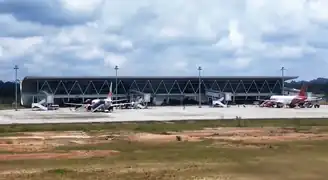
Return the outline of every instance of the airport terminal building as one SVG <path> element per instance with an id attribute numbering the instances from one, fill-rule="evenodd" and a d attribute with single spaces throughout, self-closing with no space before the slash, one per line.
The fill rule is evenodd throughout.
<path id="1" fill-rule="evenodd" d="M 130 92 L 149 93 L 155 105 L 168 104 L 180 104 L 182 98 L 184 100 L 188 99 L 190 103 L 195 102 L 197 105 L 199 94 L 199 82 L 201 82 L 201 99 L 204 104 L 208 103 L 208 97 L 204 94 L 209 90 L 231 93 L 233 103 L 251 103 L 260 98 L 264 98 L 274 94 L 282 94 L 282 84 L 283 80 L 297 79 L 297 76 L 290 76 L 282 78 L 278 76 L 216 76 L 203 76 L 199 78 L 198 76 L 182 77 L 159 76 L 143 77 L 134 76 L 88 77 L 38 77 L 26 76 L 21 83 L 21 104 L 24 106 L 29 106 L 34 102 L 39 101 L 40 92 L 44 91 L 54 96 L 56 104 L 62 105 L 66 102 L 81 102 L 89 98 L 103 98 L 108 96 L 111 81 L 113 85 L 113 94 L 118 98 L 126 98 Z M 117 83 L 117 91 L 115 89 Z"/>

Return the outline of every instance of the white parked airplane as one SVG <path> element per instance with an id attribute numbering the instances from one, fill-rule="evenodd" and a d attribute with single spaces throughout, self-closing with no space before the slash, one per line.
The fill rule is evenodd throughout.
<path id="1" fill-rule="evenodd" d="M 91 100 L 89 99 L 85 101 L 86 102 L 82 104 L 76 103 L 64 103 L 68 105 L 81 106 L 92 112 L 98 111 L 102 111 L 107 112 L 111 111 L 115 108 L 114 107 L 127 105 L 131 103 L 115 103 L 113 102 L 125 101 L 125 99 L 117 100 L 112 100 L 112 82 L 110 85 L 110 91 L 106 99 L 95 99 Z"/>
<path id="2" fill-rule="evenodd" d="M 271 96 L 268 100 L 264 100 L 264 102 L 259 106 L 262 107 L 276 107 L 280 108 L 286 106 L 286 105 L 290 107 L 291 108 L 293 108 L 297 106 L 302 106 L 306 103 L 310 103 L 312 102 L 321 100 L 323 98 L 313 97 L 307 97 L 306 90 L 306 86 L 303 86 L 300 91 L 298 95 L 291 95 L 287 96 L 281 95 L 275 95 Z M 318 107 L 320 106 L 315 106 Z"/>
<path id="3" fill-rule="evenodd" d="M 213 100 L 212 102 L 212 106 L 215 107 L 225 107 L 223 108 L 227 107 L 227 105 L 222 103 L 222 102 L 224 99 L 224 97 L 221 98 L 216 100 Z"/>

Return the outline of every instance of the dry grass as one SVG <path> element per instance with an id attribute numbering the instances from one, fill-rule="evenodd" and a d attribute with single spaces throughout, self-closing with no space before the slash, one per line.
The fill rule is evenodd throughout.
<path id="1" fill-rule="evenodd" d="M 158 133 L 170 131 L 192 130 L 196 130 L 209 127 L 265 127 L 269 126 L 274 127 L 287 127 L 306 128 L 310 126 L 318 126 L 322 127 L 324 126 L 328 127 L 328 119 L 321 118 L 319 119 L 272 119 L 274 120 L 267 119 L 263 120 L 259 119 L 247 120 L 240 119 L 234 120 L 206 120 L 196 121 L 188 120 L 184 121 L 166 122 L 149 122 L 127 123 L 80 123 L 48 124 L 20 124 L 4 125 L 0 125 L 0 136 L 6 136 L 11 135 L 15 133 L 28 132 L 58 131 L 84 131 L 86 132 L 101 131 L 105 130 L 110 131 L 134 131 L 145 132 Z"/>
<path id="2" fill-rule="evenodd" d="M 98 148 L 92 146 L 80 147 L 64 147 L 68 149 L 116 149 L 121 151 L 120 155 L 103 158 L 97 158 L 73 160 L 62 159 L 60 160 L 28 160 L 20 161 L 0 162 L 1 172 L 0 179 L 31 179 L 35 180 L 54 179 L 61 179 L 65 180 L 76 179 L 138 179 L 142 180 L 151 179 L 195 179 L 199 178 L 226 179 L 283 179 L 287 180 L 300 179 L 320 179 L 324 180 L 328 174 L 326 170 L 328 163 L 327 153 L 328 145 L 326 141 L 287 143 L 283 143 L 273 144 L 274 148 L 233 148 L 221 147 L 217 145 L 213 146 L 214 142 L 210 141 L 200 142 L 179 142 L 164 144 L 148 144 L 137 142 L 133 143 L 129 143 L 122 141 L 116 141 L 118 142 L 99 145 Z"/>
<path id="3" fill-rule="evenodd" d="M 328 175 L 328 142 L 327 138 L 293 140 L 283 141 L 285 132 L 281 132 L 280 140 L 278 141 L 274 138 L 260 142 L 249 141 L 246 136 L 251 138 L 252 134 L 244 133 L 250 129 L 244 128 L 238 128 L 239 133 L 244 132 L 242 140 L 217 139 L 205 138 L 200 141 L 177 141 L 151 141 L 120 138 L 101 142 L 94 144 L 65 144 L 45 150 L 41 153 L 62 153 L 75 151 L 112 150 L 119 151 L 119 154 L 102 157 L 92 157 L 80 159 L 68 159 L 64 158 L 52 159 L 29 159 L 6 161 L 0 161 L 0 179 L 15 180 L 55 180 L 59 179 L 64 180 L 78 179 L 89 180 L 104 179 L 116 180 L 121 179 L 146 180 L 159 179 L 163 180 L 170 179 L 217 179 L 228 180 L 232 179 L 243 180 L 258 180 L 262 179 L 271 180 L 281 179 L 288 180 L 325 180 Z M 162 128 L 157 124 L 152 127 L 150 123 L 141 127 L 144 131 L 134 128 L 138 125 L 125 125 L 124 132 L 148 132 L 152 131 L 162 134 L 171 134 L 165 131 L 177 131 L 181 134 L 185 134 L 184 129 L 195 136 L 195 132 L 190 129 L 202 129 L 213 125 L 207 125 L 202 122 L 197 128 L 197 123 L 177 126 L 162 124 Z M 313 127 L 308 124 L 292 128 L 290 133 L 319 134 L 327 133 L 328 128 L 324 124 L 328 122 L 322 122 L 321 126 Z M 227 132 L 220 136 L 230 136 L 231 128 L 226 128 Z M 102 134 L 110 130 L 94 132 L 87 134 Z M 115 132 L 121 129 L 116 127 Z M 255 126 L 261 126 L 258 122 Z M 253 133 L 259 133 L 259 129 Z"/>

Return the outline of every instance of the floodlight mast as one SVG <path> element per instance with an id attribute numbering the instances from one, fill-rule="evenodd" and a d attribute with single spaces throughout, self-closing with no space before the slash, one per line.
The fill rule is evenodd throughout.
<path id="1" fill-rule="evenodd" d="M 118 88 L 117 90 L 118 86 L 118 69 L 119 69 L 117 65 L 116 65 L 114 69 L 115 69 L 115 91 L 114 96 L 116 101 L 118 99 L 117 96 L 117 92 Z"/>
<path id="2" fill-rule="evenodd" d="M 201 75 L 202 67 L 200 66 L 198 67 L 199 75 L 199 88 L 198 86 L 199 92 L 198 91 L 199 95 L 198 93 L 199 98 L 198 96 L 199 104 L 199 108 L 203 107 L 201 105 Z"/>
<path id="3" fill-rule="evenodd" d="M 18 68 L 19 69 L 18 65 L 16 65 L 14 66 L 15 74 L 15 82 L 14 80 L 15 84 L 14 82 L 15 86 L 15 111 L 19 110 L 18 109 L 18 105 L 17 107 L 18 101 L 18 90 L 17 85 L 19 81 L 18 78 L 18 74 L 17 76 L 18 72 Z"/>
<path id="4" fill-rule="evenodd" d="M 285 82 L 283 81 L 285 81 L 284 74 L 285 69 L 286 71 L 285 67 L 281 67 L 281 70 L 280 68 L 282 75 L 281 73 L 282 84 L 282 88 L 281 92 L 283 96 L 284 94 L 285 87 L 284 86 Z"/>

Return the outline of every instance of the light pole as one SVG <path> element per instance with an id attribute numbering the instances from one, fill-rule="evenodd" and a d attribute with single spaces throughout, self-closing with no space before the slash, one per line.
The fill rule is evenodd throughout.
<path id="1" fill-rule="evenodd" d="M 282 73 L 282 95 L 284 95 L 284 71 L 287 70 L 283 67 L 280 69 Z"/>
<path id="2" fill-rule="evenodd" d="M 118 77 L 117 79 L 118 73 L 118 69 L 119 69 L 117 65 L 116 65 L 114 69 L 115 69 L 115 100 L 117 100 L 117 91 L 118 81 L 117 83 Z"/>
<path id="3" fill-rule="evenodd" d="M 198 99 L 199 101 L 199 108 L 201 108 L 201 70 L 202 70 L 201 66 L 198 67 L 199 75 L 199 89 L 198 87 L 199 91 L 199 95 L 198 93 L 199 97 Z"/>
<path id="4" fill-rule="evenodd" d="M 18 103 L 18 97 L 17 82 L 18 82 L 17 73 L 19 68 L 18 65 L 16 65 L 14 66 L 15 74 L 15 84 L 14 82 L 15 86 L 15 111 L 19 110 L 18 109 L 17 105 Z"/>

